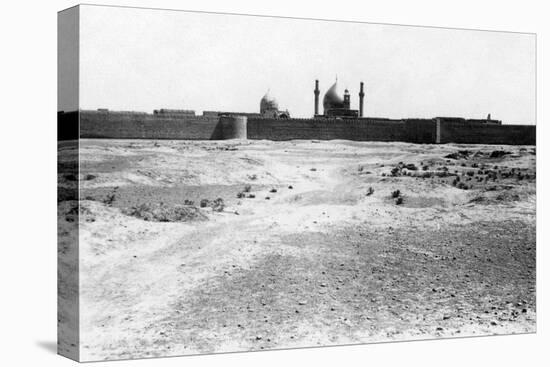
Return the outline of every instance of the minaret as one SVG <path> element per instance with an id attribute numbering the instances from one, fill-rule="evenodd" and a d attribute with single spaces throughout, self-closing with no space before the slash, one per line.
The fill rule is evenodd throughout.
<path id="1" fill-rule="evenodd" d="M 365 97 L 364 88 L 364 83 L 362 82 L 360 82 L 359 102 L 359 117 L 363 117 L 363 113 L 364 95 Z"/>
<path id="2" fill-rule="evenodd" d="M 350 108 L 350 95 L 348 89 L 345 89 L 344 94 L 344 108 L 349 110 Z"/>
<path id="3" fill-rule="evenodd" d="M 319 81 L 317 80 L 315 80 L 315 88 L 314 93 L 315 97 L 314 108 L 314 116 L 317 116 L 319 113 L 318 109 L 319 103 L 319 93 L 320 95 L 319 86 Z"/>

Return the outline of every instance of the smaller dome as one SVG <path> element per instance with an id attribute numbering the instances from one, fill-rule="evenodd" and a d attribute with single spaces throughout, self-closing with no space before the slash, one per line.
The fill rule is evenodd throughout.
<path id="1" fill-rule="evenodd" d="M 277 100 L 270 95 L 270 91 L 268 90 L 264 96 L 262 98 L 260 104 L 260 113 L 265 113 L 266 111 L 277 110 L 279 108 Z"/>

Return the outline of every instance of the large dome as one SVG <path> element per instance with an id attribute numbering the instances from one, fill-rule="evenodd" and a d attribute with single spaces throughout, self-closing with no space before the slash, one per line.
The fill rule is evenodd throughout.
<path id="1" fill-rule="evenodd" d="M 343 98 L 339 95 L 338 90 L 337 82 L 335 82 L 329 89 L 324 96 L 323 101 L 323 107 L 325 111 L 329 109 L 336 108 L 344 108 L 344 103 Z"/>
<path id="2" fill-rule="evenodd" d="M 269 90 L 268 90 L 266 94 L 262 97 L 260 104 L 260 113 L 263 113 L 267 111 L 274 110 L 278 110 L 279 106 L 277 100 L 271 96 Z"/>

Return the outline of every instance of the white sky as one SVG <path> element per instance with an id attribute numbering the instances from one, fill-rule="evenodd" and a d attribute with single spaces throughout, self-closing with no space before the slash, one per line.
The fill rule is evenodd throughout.
<path id="1" fill-rule="evenodd" d="M 471 118 L 485 118 L 488 113 L 506 123 L 535 124 L 535 36 L 528 34 L 459 30 L 306 20 L 92 6 L 80 6 L 80 109 L 108 108 L 114 110 L 133 110 L 150 112 L 158 108 L 194 109 L 198 113 L 204 110 L 258 112 L 261 98 L 269 88 L 282 109 L 288 109 L 293 117 L 311 117 L 313 113 L 313 91 L 315 78 L 320 80 L 320 108 L 322 112 L 322 97 L 338 75 L 340 90 L 350 89 L 352 108 L 358 108 L 359 81 L 365 82 L 365 116 L 399 118 L 414 117 L 457 116 Z"/>

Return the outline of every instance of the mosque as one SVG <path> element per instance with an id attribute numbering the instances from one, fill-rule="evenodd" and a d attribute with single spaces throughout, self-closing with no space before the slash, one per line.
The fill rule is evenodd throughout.
<path id="1" fill-rule="evenodd" d="M 279 106 L 277 100 L 271 96 L 269 89 L 266 94 L 262 98 L 260 102 L 260 113 L 261 117 L 270 118 L 290 118 L 290 114 L 289 114 L 288 110 L 282 111 L 279 110 Z"/>
<path id="2" fill-rule="evenodd" d="M 320 93 L 319 84 L 319 80 L 315 80 L 314 99 L 314 118 L 358 118 L 363 117 L 364 91 L 364 83 L 360 82 L 359 103 L 359 110 L 350 109 L 350 93 L 346 88 L 342 96 L 339 92 L 338 87 L 338 80 L 336 79 L 335 83 L 328 89 L 323 98 L 323 114 L 319 114 L 319 97 Z M 283 111 L 279 110 L 279 106 L 277 100 L 272 97 L 269 91 L 262 97 L 260 104 L 260 116 L 266 118 L 290 118 L 290 114 L 287 110 Z"/>
<path id="3" fill-rule="evenodd" d="M 320 93 L 318 80 L 315 81 L 315 87 L 314 94 L 315 98 L 314 107 L 314 117 L 325 117 L 354 118 L 363 117 L 364 89 L 364 83 L 360 82 L 359 103 L 359 110 L 354 110 L 350 108 L 350 94 L 347 88 L 344 92 L 343 98 L 339 95 L 338 88 L 338 80 L 336 79 L 335 83 L 331 86 L 325 94 L 323 100 L 323 114 L 319 115 L 319 95 Z"/>

